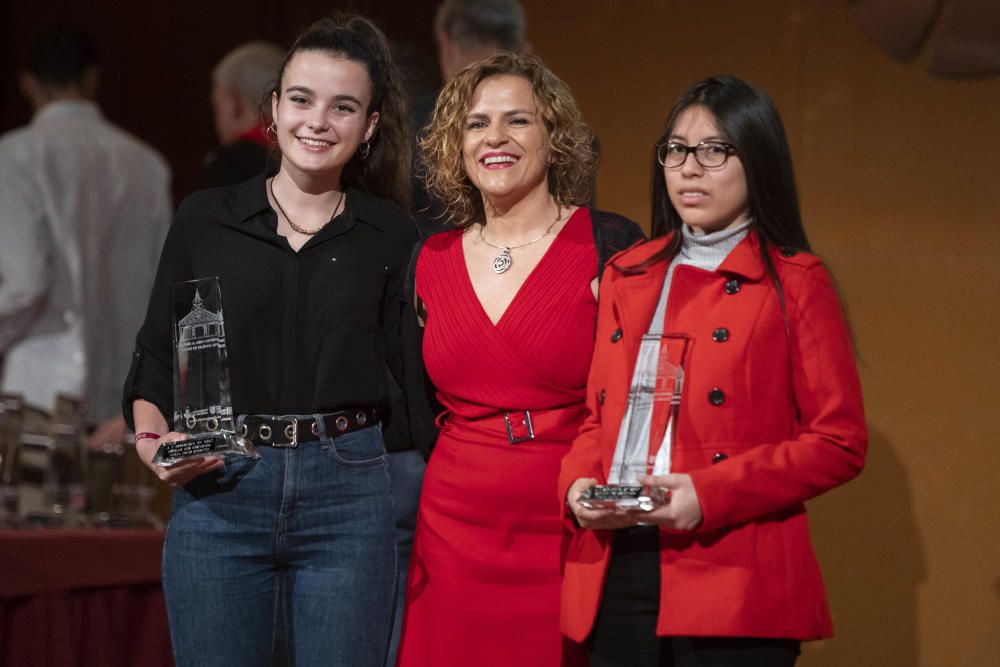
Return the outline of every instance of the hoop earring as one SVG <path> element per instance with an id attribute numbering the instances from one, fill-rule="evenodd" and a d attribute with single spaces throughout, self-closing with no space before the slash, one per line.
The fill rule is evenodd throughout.
<path id="1" fill-rule="evenodd" d="M 371 150 L 371 146 L 370 141 L 365 141 L 359 146 L 358 151 L 358 155 L 361 160 L 365 160 L 369 157 Z"/>
<path id="2" fill-rule="evenodd" d="M 276 140 L 277 136 L 277 131 L 276 120 L 272 119 L 271 123 L 266 127 L 265 132 L 265 136 L 272 137 Z"/>

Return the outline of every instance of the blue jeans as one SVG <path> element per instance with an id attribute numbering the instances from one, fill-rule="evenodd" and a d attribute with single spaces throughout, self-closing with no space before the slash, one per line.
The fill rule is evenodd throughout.
<path id="1" fill-rule="evenodd" d="M 396 586 L 396 603 L 389 651 L 386 661 L 386 667 L 394 667 L 396 663 L 396 656 L 401 633 L 407 575 L 412 548 L 418 507 L 423 477 L 426 465 L 420 452 L 412 450 L 389 454 L 389 466 L 395 513 L 396 542 L 398 562 L 398 577 Z"/>
<path id="2" fill-rule="evenodd" d="M 272 664 L 276 627 L 285 615 L 287 650 L 291 664 L 343 667 L 383 667 L 392 619 L 396 572 L 392 505 L 385 449 L 379 428 L 374 427 L 333 438 L 324 437 L 291 449 L 260 447 L 258 461 L 230 454 L 223 469 L 203 475 L 176 492 L 164 547 L 163 581 L 175 659 L 179 667 L 247 667 Z M 280 574 L 284 586 L 275 585 Z"/>

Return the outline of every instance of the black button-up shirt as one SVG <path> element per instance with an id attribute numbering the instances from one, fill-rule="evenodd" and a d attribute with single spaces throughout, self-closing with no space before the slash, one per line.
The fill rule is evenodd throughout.
<path id="1" fill-rule="evenodd" d="M 126 419 L 131 423 L 131 401 L 139 397 L 156 404 L 171 425 L 173 408 L 172 285 L 177 282 L 219 276 L 228 349 L 233 414 L 309 414 L 330 412 L 349 407 L 376 407 L 384 418 L 391 418 L 390 398 L 402 386 L 399 331 L 403 275 L 417 232 L 413 220 L 395 205 L 357 190 L 347 191 L 345 210 L 296 252 L 277 233 L 277 216 L 268 203 L 263 175 L 240 185 L 197 192 L 180 204 L 162 253 L 145 321 L 139 332 L 132 367 L 124 389 Z"/>

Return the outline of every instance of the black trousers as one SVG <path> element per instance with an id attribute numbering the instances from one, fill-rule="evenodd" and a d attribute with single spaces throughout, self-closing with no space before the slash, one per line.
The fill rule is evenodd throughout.
<path id="1" fill-rule="evenodd" d="M 799 654 L 800 641 L 785 639 L 726 637 L 657 637 L 656 632 L 660 584 L 658 529 L 654 527 L 636 527 L 617 531 L 613 542 L 611 559 L 600 611 L 588 643 L 591 667 L 793 667 Z"/>

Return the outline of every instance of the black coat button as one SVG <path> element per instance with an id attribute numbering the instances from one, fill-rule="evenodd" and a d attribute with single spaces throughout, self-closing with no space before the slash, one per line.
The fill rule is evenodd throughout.
<path id="1" fill-rule="evenodd" d="M 612 343 L 617 343 L 622 337 L 622 330 L 619 328 L 614 331 L 611 336 L 610 339 Z"/>
<path id="2" fill-rule="evenodd" d="M 602 405 L 604 404 L 606 394 L 605 389 L 602 388 L 599 393 L 599 404 Z"/>
<path id="3" fill-rule="evenodd" d="M 708 394 L 708 399 L 711 404 L 715 406 L 721 406 L 725 401 L 725 393 L 719 388 L 713 388 Z"/>
<path id="4" fill-rule="evenodd" d="M 725 292 L 730 295 L 733 295 L 737 293 L 741 290 L 741 286 L 738 279 L 732 278 L 734 279 L 727 280 L 725 284 Z"/>
<path id="5" fill-rule="evenodd" d="M 798 252 L 798 250 L 789 246 L 780 248 L 780 254 L 785 257 L 791 257 L 795 256 Z"/>
<path id="6" fill-rule="evenodd" d="M 718 342 L 724 342 L 728 341 L 730 334 L 729 330 L 724 327 L 719 327 L 713 331 L 712 337 L 713 341 Z"/>
<path id="7" fill-rule="evenodd" d="M 716 452 L 711 459 L 712 464 L 716 464 L 728 458 L 726 454 L 722 452 Z"/>

